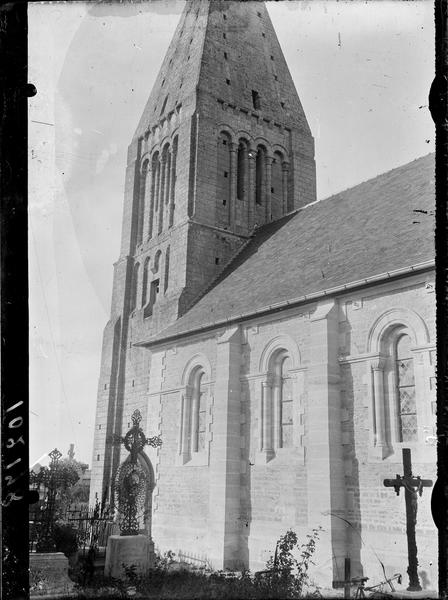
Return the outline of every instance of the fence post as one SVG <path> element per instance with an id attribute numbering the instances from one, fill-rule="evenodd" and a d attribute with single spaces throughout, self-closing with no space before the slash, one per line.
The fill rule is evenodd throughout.
<path id="1" fill-rule="evenodd" d="M 351 573 L 351 567 L 350 558 L 346 557 L 345 559 L 344 566 L 344 599 L 349 599 L 350 597 L 350 591 L 351 583 L 350 585 Z"/>

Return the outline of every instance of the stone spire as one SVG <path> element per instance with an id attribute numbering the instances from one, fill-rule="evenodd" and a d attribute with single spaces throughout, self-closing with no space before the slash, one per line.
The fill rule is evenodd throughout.
<path id="1" fill-rule="evenodd" d="M 164 113 L 168 114 L 177 104 L 194 101 L 195 92 L 203 93 L 250 111 L 254 110 L 254 102 L 260 105 L 259 111 L 263 118 L 278 121 L 285 124 L 298 126 L 310 133 L 305 115 L 286 62 L 264 2 L 252 1 L 245 2 L 224 0 L 188 0 L 167 52 L 136 131 L 136 136 L 142 136 Z M 258 100 L 253 96 L 253 91 L 257 92 Z"/>

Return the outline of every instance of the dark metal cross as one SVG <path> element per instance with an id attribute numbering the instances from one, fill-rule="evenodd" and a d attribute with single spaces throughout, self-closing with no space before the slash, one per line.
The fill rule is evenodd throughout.
<path id="1" fill-rule="evenodd" d="M 138 535 L 139 531 L 139 521 L 138 517 L 139 507 L 145 500 L 145 496 L 147 492 L 145 488 L 145 481 L 146 477 L 142 469 L 138 463 L 138 456 L 143 450 L 146 445 L 157 447 L 161 446 L 162 442 L 160 436 L 155 436 L 151 438 L 147 438 L 140 426 L 142 418 L 141 414 L 139 410 L 135 410 L 132 416 L 133 425 L 125 435 L 126 436 L 113 435 L 110 440 L 112 444 L 123 444 L 130 454 L 129 462 L 125 461 L 119 468 L 117 472 L 117 477 L 118 509 L 121 516 L 119 523 L 120 527 L 121 535 Z"/>
<path id="2" fill-rule="evenodd" d="M 397 495 L 399 495 L 401 487 L 405 487 L 406 523 L 406 527 L 408 551 L 408 568 L 409 582 L 408 591 L 419 591 L 423 588 L 421 588 L 417 571 L 418 562 L 417 557 L 417 552 L 416 537 L 415 533 L 417 517 L 417 494 L 422 495 L 423 488 L 432 486 L 433 482 L 429 480 L 422 479 L 418 476 L 414 477 L 412 474 L 411 451 L 409 448 L 402 448 L 403 464 L 403 476 L 397 474 L 395 479 L 384 479 L 384 486 L 394 488 Z"/>
<path id="3" fill-rule="evenodd" d="M 59 468 L 59 461 L 62 456 L 61 452 L 56 448 L 47 455 L 51 458 L 49 468 L 44 467 L 37 473 L 32 472 L 30 475 L 30 484 L 35 487 L 39 492 L 42 485 L 44 489 L 44 503 L 40 508 L 40 517 L 38 520 L 38 526 L 36 546 L 37 552 L 51 552 L 55 549 L 54 532 L 56 517 L 56 503 L 58 488 L 70 483 L 70 475 Z"/>
<path id="4" fill-rule="evenodd" d="M 133 464 L 137 464 L 138 454 L 142 452 L 145 446 L 149 445 L 153 447 L 158 447 L 162 445 L 162 441 L 159 435 L 151 438 L 147 438 L 140 426 L 142 418 L 140 411 L 137 408 L 131 416 L 133 425 L 123 437 L 113 433 L 110 439 L 112 444 L 123 444 L 130 454 L 130 462 Z"/>

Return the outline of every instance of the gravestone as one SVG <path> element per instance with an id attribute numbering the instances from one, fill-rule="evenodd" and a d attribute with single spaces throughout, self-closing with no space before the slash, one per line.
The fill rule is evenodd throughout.
<path id="1" fill-rule="evenodd" d="M 30 560 L 29 565 L 30 573 L 29 577 L 30 595 L 30 599 L 42 597 L 49 598 L 53 597 L 58 598 L 64 596 L 77 595 L 74 591 L 74 583 L 68 578 L 68 560 L 62 552 L 52 552 L 50 553 L 30 553 Z"/>
<path id="2" fill-rule="evenodd" d="M 44 467 L 37 473 L 31 473 L 30 482 L 39 493 L 43 487 L 43 502 L 37 522 L 37 536 L 33 540 L 33 545 L 37 551 L 29 553 L 29 576 L 30 598 L 70 596 L 75 584 L 68 578 L 68 560 L 64 554 L 56 551 L 54 533 L 57 511 L 57 492 L 60 487 L 69 486 L 74 483 L 73 475 L 59 468 L 59 460 L 62 455 L 56 447 L 49 455 L 51 460 L 48 468 Z"/>
<path id="3" fill-rule="evenodd" d="M 134 566 L 136 574 L 145 575 L 154 564 L 154 543 L 147 535 L 137 535 L 119 536 L 115 535 L 108 538 L 106 553 L 105 571 L 105 575 L 118 579 L 124 579 L 126 575 L 123 564 L 128 567 Z"/>

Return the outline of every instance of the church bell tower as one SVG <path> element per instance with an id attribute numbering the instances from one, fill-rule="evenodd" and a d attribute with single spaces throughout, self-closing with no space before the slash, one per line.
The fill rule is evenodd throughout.
<path id="1" fill-rule="evenodd" d="M 211 284 L 259 227 L 315 200 L 314 142 L 299 98 L 264 3 L 215 0 L 188 0 L 128 150 L 120 257 L 115 264 L 111 316 L 104 333 L 91 490 L 100 496 L 118 462 L 117 450 L 107 449 L 106 436 L 122 430 L 125 405 L 138 383 L 138 349 L 133 344 L 157 334 L 183 314 Z M 131 370 L 133 389 L 127 392 Z"/>

